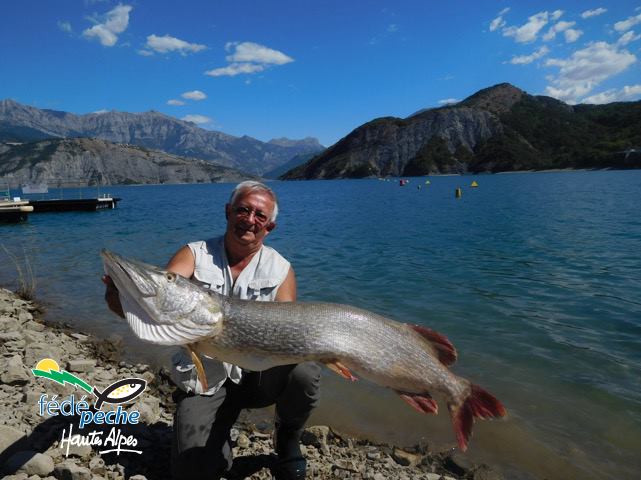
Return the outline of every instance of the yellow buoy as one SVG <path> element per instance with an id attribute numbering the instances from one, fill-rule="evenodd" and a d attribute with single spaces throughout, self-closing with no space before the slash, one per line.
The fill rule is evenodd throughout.
<path id="1" fill-rule="evenodd" d="M 478 183 L 475 181 L 473 181 L 470 186 L 471 187 L 478 187 Z"/>
<path id="2" fill-rule="evenodd" d="M 459 188 L 456 188 L 455 193 L 455 197 L 457 198 L 461 198 L 462 194 L 462 190 L 459 186 Z"/>

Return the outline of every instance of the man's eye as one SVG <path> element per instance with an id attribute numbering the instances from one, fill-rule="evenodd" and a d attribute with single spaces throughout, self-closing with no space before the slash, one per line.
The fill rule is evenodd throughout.
<path id="1" fill-rule="evenodd" d="M 238 207 L 237 206 L 236 212 L 242 214 L 247 215 L 250 213 L 250 209 L 246 207 L 242 206 Z"/>
<path id="2" fill-rule="evenodd" d="M 257 212 L 256 211 L 255 216 L 258 220 L 262 222 L 266 222 L 267 220 L 267 215 L 261 212 Z"/>

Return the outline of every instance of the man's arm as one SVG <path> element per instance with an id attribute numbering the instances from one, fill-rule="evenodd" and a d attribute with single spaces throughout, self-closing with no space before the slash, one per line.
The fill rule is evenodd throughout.
<path id="1" fill-rule="evenodd" d="M 195 270 L 195 258 L 190 248 L 185 245 L 171 258 L 166 267 L 167 270 L 180 275 L 186 278 L 191 278 Z"/>
<path id="2" fill-rule="evenodd" d="M 290 266 L 288 273 L 284 281 L 278 289 L 275 299 L 275 301 L 284 302 L 292 302 L 296 301 L 297 291 L 297 286 L 295 274 L 293 268 Z"/>

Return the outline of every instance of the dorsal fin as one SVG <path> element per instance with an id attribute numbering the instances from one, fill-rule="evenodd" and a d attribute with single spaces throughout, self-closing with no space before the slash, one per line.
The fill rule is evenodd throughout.
<path id="1" fill-rule="evenodd" d="M 436 351 L 439 361 L 444 365 L 449 366 L 455 363 L 457 359 L 457 351 L 451 342 L 443 335 L 429 328 L 418 325 L 410 325 L 412 329 L 418 333 L 433 346 Z"/>

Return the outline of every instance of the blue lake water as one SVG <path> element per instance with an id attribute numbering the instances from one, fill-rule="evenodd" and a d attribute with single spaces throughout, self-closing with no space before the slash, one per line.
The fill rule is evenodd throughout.
<path id="1" fill-rule="evenodd" d="M 267 241 L 289 259 L 297 272 L 300 301 L 320 300 L 356 305 L 408 323 L 425 324 L 447 335 L 460 352 L 454 371 L 489 389 L 505 403 L 511 418 L 501 422 L 477 422 L 469 453 L 473 460 L 500 466 L 510 476 L 526 478 L 636 478 L 641 468 L 641 276 L 641 171 L 600 171 L 449 177 L 414 178 L 405 188 L 392 181 L 369 180 L 273 182 L 282 206 L 277 227 Z M 127 326 L 107 311 L 102 300 L 100 249 L 105 248 L 161 265 L 184 243 L 220 234 L 224 228 L 223 208 L 233 185 L 203 185 L 110 187 L 107 191 L 123 199 L 117 209 L 92 213 L 32 214 L 25 225 L 0 225 L 0 243 L 20 257 L 27 255 L 36 272 L 38 297 L 49 305 L 48 318 L 64 321 L 101 336 L 122 335 L 130 354 L 160 363 L 167 358 L 167 349 L 150 349 L 131 338 Z M 360 381 L 352 385 L 328 372 L 324 378 L 323 402 L 313 420 L 381 441 L 409 444 L 427 440 L 435 449 L 455 445 L 445 407 L 437 417 L 420 416 L 390 392 Z M 0 283 L 12 287 L 16 267 L 0 250 Z M 454 198 L 457 186 L 463 189 L 462 199 Z M 480 188 L 468 187 L 476 179 Z"/>

